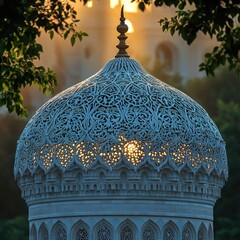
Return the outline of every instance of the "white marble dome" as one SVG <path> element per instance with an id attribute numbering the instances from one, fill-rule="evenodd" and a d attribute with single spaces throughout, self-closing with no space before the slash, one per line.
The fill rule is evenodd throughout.
<path id="1" fill-rule="evenodd" d="M 122 10 L 120 27 L 118 26 L 120 44 L 118 45 L 119 51 L 115 59 L 109 61 L 97 74 L 57 95 L 40 108 L 27 124 L 18 142 L 14 170 L 15 176 L 23 197 L 28 205 L 29 215 L 30 240 L 189 240 L 213 240 L 213 207 L 221 192 L 228 174 L 225 144 L 217 128 L 204 109 L 189 97 L 152 76 L 148 73 L 134 60 L 129 58 L 125 50 L 127 46 L 124 42 L 127 37 L 123 34 L 127 31 Z"/>
<path id="2" fill-rule="evenodd" d="M 57 166 L 61 171 L 65 171 L 74 164 L 78 165 L 80 169 L 88 169 L 97 164 L 103 165 L 111 169 L 124 162 L 134 169 L 138 169 L 147 162 L 155 169 L 159 171 L 162 167 L 168 164 L 178 171 L 187 166 L 194 172 L 201 168 L 205 170 L 208 174 L 215 170 L 218 175 L 222 174 L 227 178 L 227 162 L 224 142 L 217 128 L 204 109 L 188 96 L 148 74 L 135 60 L 127 58 L 117 58 L 108 62 L 98 73 L 86 80 L 64 91 L 43 105 L 31 119 L 24 130 L 18 142 L 15 166 L 15 174 L 25 174 L 28 170 L 32 175 L 39 167 L 47 173 L 53 166 Z"/>

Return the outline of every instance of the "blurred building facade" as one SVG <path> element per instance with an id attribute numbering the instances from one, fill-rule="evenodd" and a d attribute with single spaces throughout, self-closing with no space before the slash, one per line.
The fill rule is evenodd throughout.
<path id="1" fill-rule="evenodd" d="M 82 42 L 76 43 L 73 48 L 69 41 L 56 36 L 51 41 L 49 36 L 43 34 L 40 40 L 44 51 L 41 57 L 40 64 L 51 68 L 57 73 L 58 81 L 55 92 L 57 93 L 64 89 L 85 79 L 98 71 L 105 63 L 109 59 L 114 58 L 115 54 L 115 49 L 111 47 L 117 44 L 117 33 L 115 29 L 119 21 L 118 17 L 121 5 L 125 3 L 125 13 L 130 30 L 127 41 L 130 46 L 128 51 L 130 56 L 142 63 L 145 62 L 149 67 L 153 66 L 155 61 L 161 62 L 169 74 L 179 73 L 183 80 L 195 77 L 200 77 L 204 76 L 204 72 L 199 72 L 199 64 L 203 61 L 205 53 L 215 44 L 215 41 L 200 34 L 195 42 L 190 47 L 178 36 L 173 36 L 169 33 L 163 33 L 158 21 L 163 17 L 168 17 L 174 14 L 175 10 L 165 7 L 157 8 L 153 5 L 142 12 L 138 8 L 137 3 L 129 3 L 132 1 L 110 0 L 89 2 L 85 7 L 79 1 L 76 5 L 80 20 L 79 29 L 88 33 L 90 35 L 84 38 Z M 34 113 L 38 108 L 52 96 L 45 96 L 36 89 L 32 88 L 23 90 L 25 105 L 29 106 L 30 112 Z"/>

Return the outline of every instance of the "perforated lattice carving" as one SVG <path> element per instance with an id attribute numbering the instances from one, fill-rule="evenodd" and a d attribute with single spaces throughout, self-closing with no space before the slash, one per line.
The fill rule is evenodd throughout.
<path id="1" fill-rule="evenodd" d="M 154 230 L 151 226 L 147 226 L 143 231 L 142 236 L 142 240 L 156 240 L 157 238 Z"/>
<path id="2" fill-rule="evenodd" d="M 121 229 L 120 236 L 120 240 L 134 240 L 134 236 L 132 228 L 128 225 L 127 225 Z"/>
<path id="3" fill-rule="evenodd" d="M 185 226 L 182 232 L 182 240 L 192 240 L 193 238 L 192 232 L 191 228 L 187 225 L 188 226 Z"/>
<path id="4" fill-rule="evenodd" d="M 163 240 L 176 240 L 175 232 L 173 228 L 171 227 L 173 226 L 168 226 L 164 229 L 163 236 Z"/>
<path id="5" fill-rule="evenodd" d="M 67 240 L 67 233 L 64 227 L 62 226 L 58 226 L 56 230 L 55 231 L 55 239 L 53 240 Z"/>
<path id="6" fill-rule="evenodd" d="M 42 240 L 49 240 L 48 231 L 45 225 L 43 225 L 40 227 L 39 234 L 39 239 Z"/>
<path id="7" fill-rule="evenodd" d="M 111 240 L 111 232 L 108 226 L 104 224 L 105 225 L 102 225 L 98 228 L 97 233 L 97 240 Z"/>
<path id="8" fill-rule="evenodd" d="M 76 232 L 74 238 L 76 240 L 87 240 L 89 239 L 88 232 L 84 227 L 79 227 Z"/>
<path id="9" fill-rule="evenodd" d="M 158 170 L 168 163 L 177 170 L 181 170 L 186 165 L 194 172 L 202 167 L 208 173 L 214 170 L 220 175 L 224 172 L 225 178 L 228 174 L 225 145 L 217 128 L 206 112 L 194 101 L 186 95 L 155 78 L 146 72 L 135 60 L 124 58 L 119 58 L 109 61 L 104 68 L 95 75 L 57 95 L 40 108 L 26 126 L 19 140 L 16 154 L 15 169 L 15 174 L 23 174 L 28 169 L 32 174 L 39 166 L 46 172 L 54 166 L 58 166 L 59 169 L 64 170 L 75 163 L 84 169 L 90 168 L 97 162 L 111 168 L 123 161 L 134 169 L 140 168 L 143 163 L 148 162 Z"/>
<path id="10" fill-rule="evenodd" d="M 198 232 L 198 240 L 207 240 L 207 232 L 204 226 L 201 226 Z"/>

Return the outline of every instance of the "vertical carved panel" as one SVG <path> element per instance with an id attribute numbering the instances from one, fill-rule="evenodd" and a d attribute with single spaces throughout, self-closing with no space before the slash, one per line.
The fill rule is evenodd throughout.
<path id="1" fill-rule="evenodd" d="M 39 240 L 49 240 L 48 230 L 47 229 L 45 224 L 42 224 L 39 230 Z"/>
<path id="2" fill-rule="evenodd" d="M 128 225 L 124 226 L 121 230 L 120 235 L 120 240 L 134 240 L 134 236 L 133 229 Z"/>
<path id="3" fill-rule="evenodd" d="M 100 240 L 111 240 L 111 231 L 109 227 L 110 226 L 105 225 L 107 224 L 103 224 L 98 228 L 97 233 L 97 238 L 95 239 Z"/>
<path id="4" fill-rule="evenodd" d="M 154 230 L 151 226 L 147 226 L 147 228 L 146 226 L 142 233 L 142 240 L 157 240 L 156 234 Z"/>

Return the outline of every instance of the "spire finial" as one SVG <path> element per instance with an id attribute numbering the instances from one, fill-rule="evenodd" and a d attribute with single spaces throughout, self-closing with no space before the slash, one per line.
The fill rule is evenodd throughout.
<path id="1" fill-rule="evenodd" d="M 115 56 L 116 58 L 123 57 L 129 57 L 129 56 L 126 50 L 129 46 L 125 42 L 128 37 L 124 34 L 128 31 L 128 27 L 125 23 L 124 10 L 124 4 L 121 9 L 121 12 L 120 23 L 117 27 L 117 31 L 121 34 L 118 37 L 119 41 L 120 41 L 118 45 L 116 46 L 119 50 L 116 56 Z"/>

